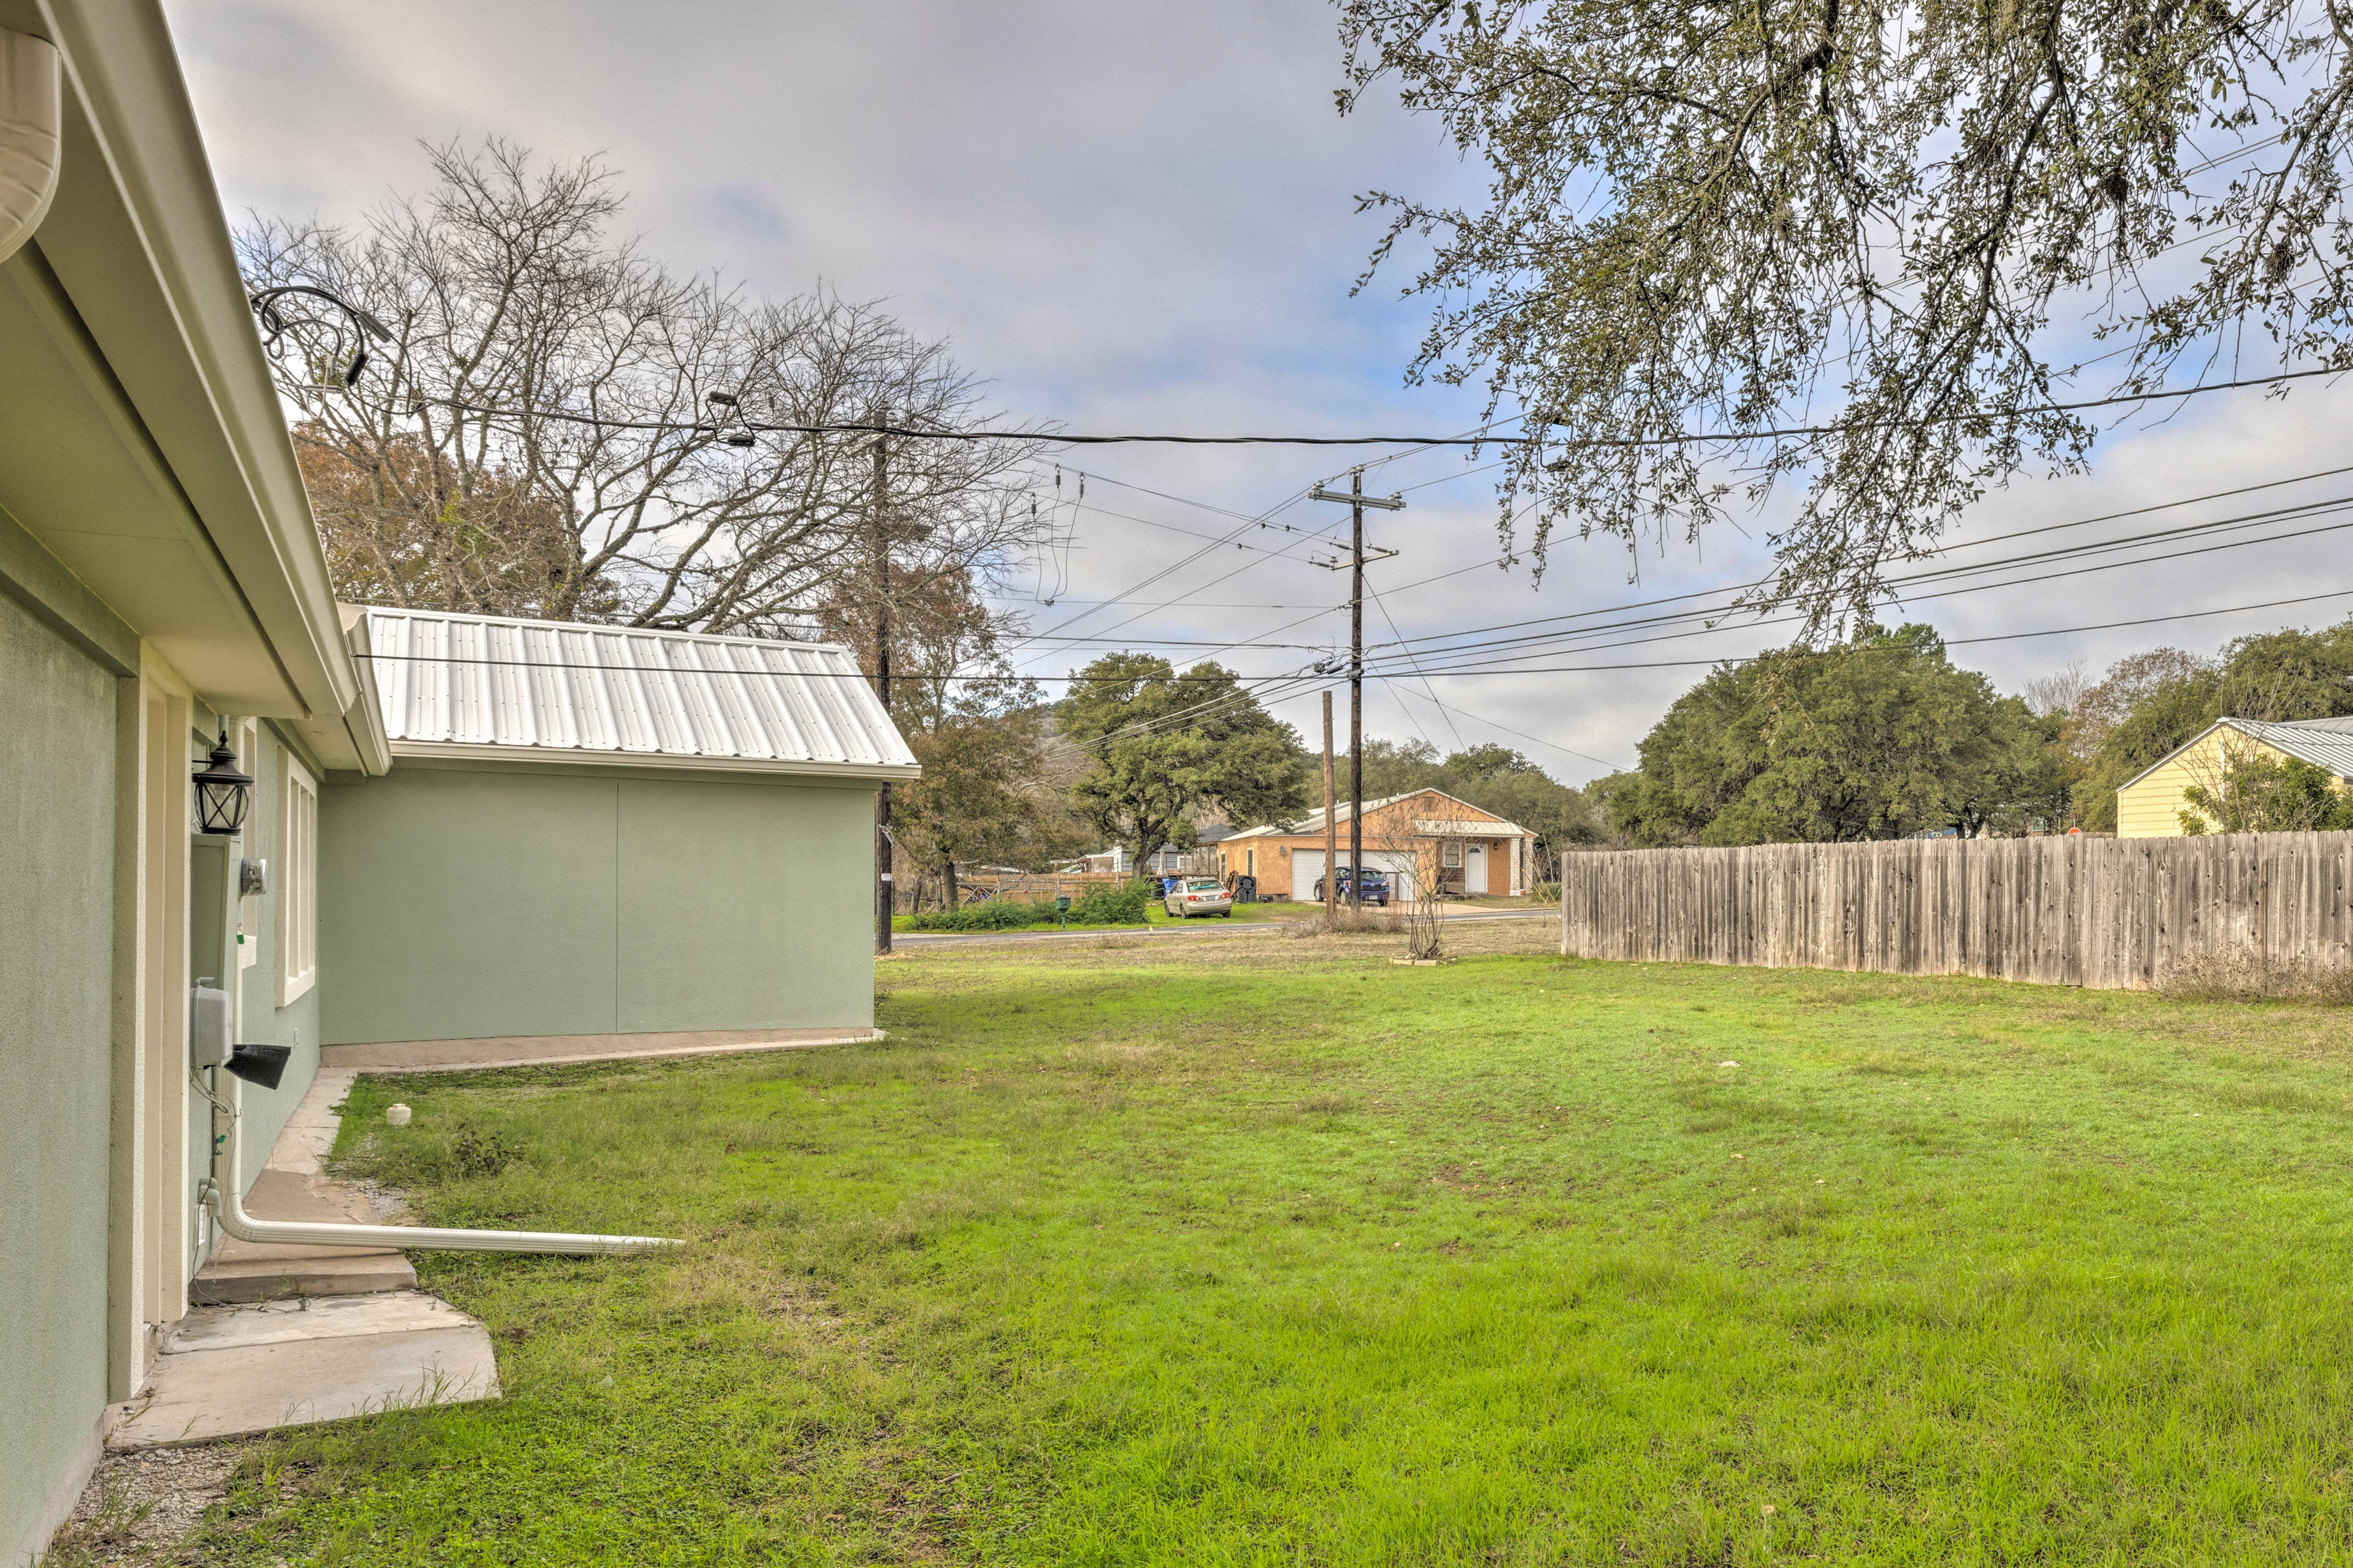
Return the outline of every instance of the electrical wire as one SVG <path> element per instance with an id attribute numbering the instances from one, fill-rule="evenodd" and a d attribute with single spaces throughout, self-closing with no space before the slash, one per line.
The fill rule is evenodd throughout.
<path id="1" fill-rule="evenodd" d="M 1793 624 L 1806 617 L 1788 616 L 1647 637 L 1594 644 L 1577 649 L 1563 646 L 1609 629 L 1628 629 L 1704 617 L 1699 611 L 1568 634 L 1552 633 L 1435 650 L 1435 656 L 1481 652 L 1525 642 L 1549 644 L 1544 647 L 1522 647 L 1482 664 L 1502 664 L 1547 652 L 1580 652 L 1745 630 L 1766 626 Z M 2001 588 L 2016 587 L 2131 566 L 2152 564 L 2232 549 L 2284 542 L 2353 527 L 2353 522 L 2339 522 L 2316 528 L 2068 570 L 1925 594 L 1893 595 L 1886 603 L 1892 605 L 1922 602 Z M 2305 515 L 2326 515 L 2353 508 L 2352 497 L 2320 510 L 2308 511 Z M 1992 570 L 2012 563 L 1997 563 L 1964 571 Z M 2116 546 L 2085 546 L 2085 552 Z M 1383 660 L 1394 660 L 1402 655 L 1382 655 Z M 1926 574 L 1933 579 L 1958 574 Z M 1475 667 L 1456 666 L 1454 671 Z"/>
<path id="2" fill-rule="evenodd" d="M 645 668 L 579 661 L 507 659 L 426 654 L 396 654 L 367 651 L 353 654 L 355 658 L 379 662 L 393 661 L 534 669 L 572 669 L 640 675 L 701 675 L 734 677 L 748 673 L 738 668 L 695 666 Z M 1019 685 L 1033 682 L 1082 680 L 1089 678 L 1082 675 L 1059 676 L 1019 674 L 942 675 L 923 673 L 893 674 L 893 681 Z M 858 670 L 792 671 L 791 679 L 837 679 L 871 683 L 874 677 Z M 1205 680 L 1272 681 L 1294 678 L 1290 672 L 1266 676 L 1244 676 L 1229 673 L 1196 678 L 1180 672 L 1167 679 L 1182 681 Z"/>
<path id="3" fill-rule="evenodd" d="M 2352 464 L 2071 521 L 1954 542 L 1927 553 L 1932 556 L 2134 517 L 2353 472 Z M 1475 627 L 1420 639 L 1423 644 L 1453 637 L 1523 628 L 1731 594 L 1739 594 L 1772 584 L 1770 577 L 1732 585 L 1660 596 L 1582 611 Z M 1390 591 L 1400 592 L 1491 564 L 1484 562 Z M 1737 609 L 1737 603 L 1727 603 L 1704 613 L 1724 614 Z M 2279 513 L 2249 515 L 2279 515 L 2305 509 L 2289 507 Z"/>
<path id="4" fill-rule="evenodd" d="M 1947 648 L 2100 631 L 2253 612 L 2305 604 L 2353 597 L 2353 588 L 2231 606 L 2032 631 L 1941 639 Z M 1463 676 L 1604 672 L 1617 670 L 1737 667 L 1770 654 L 1729 658 L 1639 662 L 1604 665 L 1534 667 L 1517 669 L 1440 668 L 1431 673 Z M 1826 655 L 1873 652 L 1873 644 L 1861 647 L 1819 650 Z M 1887 651 L 1907 651 L 1898 647 Z"/>
<path id="5" fill-rule="evenodd" d="M 1127 434 L 1066 433 L 1035 429 L 941 429 L 874 422 L 811 423 L 744 420 L 723 427 L 760 434 L 892 437 L 969 442 L 1010 441 L 1047 446 L 1145 444 L 1198 446 L 1282 446 L 1320 447 L 1396 445 L 1428 449 L 1494 444 L 1538 443 L 1565 447 L 1629 449 L 1679 445 L 1757 442 L 1874 429 L 1915 429 L 2026 414 L 2077 413 L 2348 374 L 2344 368 L 2318 368 L 2198 384 L 2184 388 L 2118 394 L 2097 399 L 2014 405 L 1999 411 L 1975 410 L 1841 425 L 1774 426 L 1747 431 L 1676 432 L 1650 437 L 1549 438 L 1542 433 L 1512 437 L 1476 433 L 1455 437 L 1368 435 L 1345 436 Z M 415 406 L 438 406 L 483 418 L 531 418 L 596 428 L 717 435 L 723 427 L 711 421 L 618 420 L 560 410 L 498 408 L 444 398 L 415 398 Z"/>
<path id="6" fill-rule="evenodd" d="M 1134 603 L 1133 595 L 1140 593 L 1142 589 L 1203 558 L 1224 543 L 1232 542 L 1244 531 L 1254 526 L 1266 526 L 1274 516 L 1307 496 L 1314 488 L 1338 476 L 1325 476 L 1325 479 L 1319 479 L 1316 483 L 1294 491 L 1279 503 L 1256 515 L 1245 517 L 1242 527 L 1151 576 L 1106 604 Z M 1296 543 L 1268 553 L 1269 559 L 1288 557 L 1290 552 L 1300 544 L 1314 543 L 1326 540 L 1340 524 L 1336 521 L 1324 527 L 1308 531 L 1292 530 L 1302 536 Z M 1182 597 L 1149 605 L 1113 626 L 1107 630 L 1116 630 L 1157 611 L 1169 608 L 1182 602 Z M 1238 575 L 1255 563 L 1251 563 L 1222 574 L 1208 583 L 1197 585 L 1190 592 L 1198 594 Z M 1057 625 L 1054 630 L 1061 630 L 1097 612 L 1091 609 Z M 1016 639 L 1006 650 L 1008 654 L 1035 638 Z M 1492 429 L 1495 424 L 1508 423 L 1521 416 L 1514 416 L 1492 422 L 1478 430 Z M 1398 454 L 1400 458 L 1413 454 Z M 1293 626 L 1304 622 L 1293 622 Z M 1228 515 L 1244 515 L 1231 512 Z"/>
<path id="7" fill-rule="evenodd" d="M 1416 672 L 1420 677 L 1425 694 L 1431 702 L 1439 707 L 1460 750 L 1463 743 L 1459 730 L 1453 724 L 1451 715 L 1438 700 L 1426 674 L 1421 673 L 1418 659 L 1413 662 Z M 1380 595 L 1367 584 L 1366 587 L 1376 605 L 1391 629 L 1401 640 L 1403 636 Z"/>
<path id="8" fill-rule="evenodd" d="M 1485 725 L 1499 731 L 1618 772 L 1633 771 L 1625 765 L 1567 747 L 1544 738 L 1514 730 L 1483 715 L 1446 703 L 1430 695 L 1427 700 L 1442 710 Z M 1379 677 L 1386 681 L 1393 678 Z"/>

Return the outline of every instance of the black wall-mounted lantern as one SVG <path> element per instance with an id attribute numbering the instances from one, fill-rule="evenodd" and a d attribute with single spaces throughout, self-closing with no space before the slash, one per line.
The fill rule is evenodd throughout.
<path id="1" fill-rule="evenodd" d="M 236 754 L 227 740 L 225 729 L 208 758 L 209 766 L 194 773 L 200 830 L 206 835 L 233 836 L 241 830 L 249 808 L 254 778 L 237 770 Z"/>

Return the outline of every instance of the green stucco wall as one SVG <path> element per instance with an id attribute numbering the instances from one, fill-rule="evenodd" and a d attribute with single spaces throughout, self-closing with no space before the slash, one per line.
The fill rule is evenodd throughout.
<path id="1" fill-rule="evenodd" d="M 0 881 L 0 1055 L 9 1089 L 0 1096 L 0 1183 L 10 1197 L 0 1208 L 0 1554 L 15 1548 L 89 1437 L 106 1401 L 107 1357 L 115 679 L 11 597 L 0 596 L 0 848 L 8 872 Z"/>
<path id="2" fill-rule="evenodd" d="M 323 1044 L 469 1037 L 871 1026 L 871 789 L 797 781 L 641 776 L 574 769 L 427 767 L 406 760 L 377 780 L 331 774 L 321 798 L 320 1027 Z"/>

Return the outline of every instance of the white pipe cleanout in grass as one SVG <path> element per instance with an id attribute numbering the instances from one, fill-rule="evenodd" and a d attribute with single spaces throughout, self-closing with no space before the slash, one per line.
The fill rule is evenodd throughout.
<path id="1" fill-rule="evenodd" d="M 243 1209 L 237 1173 L 240 1169 L 241 1082 L 232 1074 L 223 1073 L 227 1097 L 217 1114 L 225 1112 L 228 1124 L 226 1138 L 216 1139 L 211 1177 L 204 1200 L 227 1235 L 246 1242 L 311 1247 L 324 1246 L 395 1249 L 460 1250 L 590 1256 L 638 1253 L 682 1245 L 673 1237 L 461 1229 L 352 1224 L 272 1221 L 249 1216 Z"/>

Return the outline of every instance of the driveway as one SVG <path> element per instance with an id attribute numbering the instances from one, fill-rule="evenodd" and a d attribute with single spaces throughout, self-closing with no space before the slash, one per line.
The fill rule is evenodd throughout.
<path id="1" fill-rule="evenodd" d="M 899 932 L 892 937 L 894 949 L 1096 940 L 1112 936 L 1154 940 L 1170 940 L 1188 936 L 1236 937 L 1282 931 L 1296 922 L 1293 921 L 1224 921 L 1212 919 L 1190 921 L 1184 924 L 1145 928 L 1116 927 L 967 933 L 960 932 Z M 1558 920 L 1558 909 L 1505 910 L 1466 908 L 1448 910 L 1447 921 Z"/>

